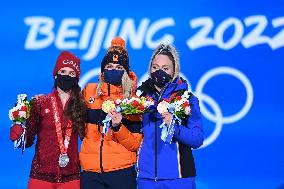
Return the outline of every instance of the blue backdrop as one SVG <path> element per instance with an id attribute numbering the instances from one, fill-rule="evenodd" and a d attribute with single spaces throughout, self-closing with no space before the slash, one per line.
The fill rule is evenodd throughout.
<path id="1" fill-rule="evenodd" d="M 182 74 L 190 81 L 192 89 L 199 98 L 204 121 L 205 141 L 202 148 L 194 151 L 197 169 L 197 185 L 198 189 L 284 188 L 284 153 L 283 148 L 284 128 L 283 91 L 284 71 L 284 2 L 280 0 L 246 1 L 221 0 L 177 1 L 142 1 L 133 6 L 134 1 L 100 1 L 72 1 L 44 2 L 34 1 L 2 2 L 0 8 L 0 50 L 1 63 L 0 80 L 1 84 L 0 97 L 1 101 L 0 112 L 0 143 L 1 155 L 0 188 L 26 189 L 34 148 L 27 149 L 23 157 L 19 150 L 14 150 L 13 145 L 9 140 L 9 131 L 11 124 L 7 114 L 19 93 L 25 93 L 30 96 L 51 92 L 53 85 L 52 70 L 60 50 L 69 49 L 82 59 L 81 86 L 88 82 L 97 80 L 97 69 L 112 38 L 117 35 L 122 36 L 126 41 L 130 57 L 131 67 L 141 79 L 145 75 L 153 49 L 161 42 L 172 43 L 177 47 L 180 57 Z"/>

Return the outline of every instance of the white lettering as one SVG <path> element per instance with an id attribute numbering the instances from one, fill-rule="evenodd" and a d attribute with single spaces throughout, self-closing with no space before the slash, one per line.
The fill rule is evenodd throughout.
<path id="1" fill-rule="evenodd" d="M 135 29 L 134 19 L 126 19 L 123 26 L 122 27 L 120 35 L 125 41 L 126 42 L 129 40 L 132 47 L 132 48 L 137 49 L 139 49 L 143 47 L 143 42 L 150 20 L 145 18 L 144 20 L 143 18 L 136 32 Z"/>
<path id="2" fill-rule="evenodd" d="M 108 20 L 106 19 L 101 19 L 98 21 L 98 25 L 95 31 L 95 33 L 91 43 L 91 45 L 88 51 L 83 57 L 84 60 L 91 60 L 96 57 L 99 52 L 100 51 L 103 40 L 104 34 L 105 34 L 108 22 Z"/>
<path id="3" fill-rule="evenodd" d="M 146 35 L 146 44 L 148 47 L 149 48 L 153 49 L 157 47 L 160 43 L 173 43 L 174 39 L 175 38 L 171 35 L 166 33 L 160 38 L 154 41 L 153 38 L 156 33 L 160 31 L 159 30 L 163 29 L 167 27 L 171 27 L 175 25 L 175 22 L 173 18 L 163 18 L 165 19 L 161 19 L 153 23 L 148 30 L 148 31 Z"/>
<path id="4" fill-rule="evenodd" d="M 45 17 L 28 17 L 24 19 L 25 24 L 31 27 L 30 28 L 25 43 L 25 49 L 29 49 L 33 50 L 38 49 L 42 49 L 47 47 L 52 44 L 52 43 L 54 39 L 54 34 L 52 30 L 54 26 L 54 22 L 51 18 Z M 44 38 L 40 39 L 38 39 L 38 35 L 45 36 Z"/>
<path id="5" fill-rule="evenodd" d="M 76 29 L 72 29 L 69 27 L 74 27 L 79 26 L 81 25 L 81 21 L 79 19 L 73 18 L 69 18 L 71 19 L 64 19 L 62 22 L 58 31 L 57 37 L 55 43 L 56 47 L 59 49 L 76 49 L 77 47 L 77 42 L 73 40 L 74 41 L 68 41 L 65 39 L 70 38 L 77 38 L 79 35 L 78 31 Z"/>

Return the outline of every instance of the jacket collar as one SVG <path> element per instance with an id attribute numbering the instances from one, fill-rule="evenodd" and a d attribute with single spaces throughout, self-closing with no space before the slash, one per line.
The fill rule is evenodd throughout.
<path id="1" fill-rule="evenodd" d="M 102 83 L 101 92 L 101 97 L 106 98 L 118 99 L 123 99 L 123 90 L 121 85 L 118 86 L 110 84 L 104 82 Z M 138 80 L 136 74 L 132 71 L 130 71 L 128 75 L 132 81 L 132 95 L 136 95 L 137 81 Z"/>
<path id="2" fill-rule="evenodd" d="M 150 78 L 144 82 L 143 82 L 141 86 L 137 87 L 139 88 L 137 89 L 141 91 L 143 96 L 149 95 L 157 99 L 158 101 L 158 96 L 162 94 L 161 99 L 168 98 L 170 97 L 172 93 L 182 90 L 188 90 L 188 86 L 187 81 L 180 77 L 177 77 L 175 80 L 169 83 L 159 92 L 157 91 L 153 83 Z"/>

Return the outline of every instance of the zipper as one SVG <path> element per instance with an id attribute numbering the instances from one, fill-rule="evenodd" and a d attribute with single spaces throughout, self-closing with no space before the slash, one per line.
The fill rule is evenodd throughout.
<path id="1" fill-rule="evenodd" d="M 102 174 L 104 172 L 103 167 L 103 158 L 102 160 L 103 156 L 102 158 L 103 154 L 102 153 L 104 141 L 104 136 L 105 136 L 102 132 L 102 137 L 100 147 L 100 169 Z M 110 84 L 108 84 L 108 96 L 110 96 Z M 99 125 L 98 127 L 100 128 Z"/>
<path id="2" fill-rule="evenodd" d="M 100 167 L 102 174 L 103 172 L 103 166 L 102 153 L 103 146 L 104 140 L 104 135 L 102 132 L 102 137 L 100 147 Z"/>
<path id="3" fill-rule="evenodd" d="M 164 86 L 164 89 L 163 87 L 158 97 L 158 103 L 160 101 L 162 96 L 164 93 L 166 89 L 170 84 L 169 82 L 168 84 Z"/>
<path id="4" fill-rule="evenodd" d="M 110 84 L 108 83 L 107 87 L 108 85 L 108 96 L 110 96 Z"/>
<path id="5" fill-rule="evenodd" d="M 157 120 L 155 120 L 155 177 L 154 179 L 156 183 L 158 179 L 158 158 L 157 154 L 158 148 L 158 135 L 157 137 L 158 131 Z M 164 89 L 163 87 L 158 97 L 158 101 L 157 101 L 158 103 L 161 99 L 161 98 L 169 84 L 168 83 L 165 87 L 164 85 Z M 157 110 L 155 114 L 156 114 L 155 118 L 156 117 L 157 118 Z"/>
<path id="6" fill-rule="evenodd" d="M 157 166 L 158 162 L 157 151 L 158 146 L 157 141 L 157 129 L 158 125 L 157 127 L 157 122 L 155 119 L 155 183 L 157 180 L 157 174 L 158 164 Z M 156 113 L 156 118 L 157 116 L 157 111 Z"/>

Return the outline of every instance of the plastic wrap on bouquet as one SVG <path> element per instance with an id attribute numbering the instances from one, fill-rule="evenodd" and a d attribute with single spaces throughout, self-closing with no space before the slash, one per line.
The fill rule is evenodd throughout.
<path id="1" fill-rule="evenodd" d="M 170 144 L 172 140 L 175 130 L 175 127 L 176 123 L 181 124 L 181 121 L 174 113 L 175 108 L 174 105 L 170 105 L 168 109 L 169 111 L 173 116 L 173 117 L 169 126 L 165 125 L 167 124 L 163 122 L 159 127 L 162 129 L 161 136 L 161 141 L 162 139 L 165 143 Z"/>
<path id="2" fill-rule="evenodd" d="M 20 148 L 22 148 L 22 154 L 23 154 L 25 150 L 26 138 L 26 128 L 25 123 L 15 123 L 20 125 L 22 126 L 24 130 L 19 139 L 15 140 L 14 143 L 14 147 L 15 149 Z"/>
<path id="3" fill-rule="evenodd" d="M 18 138 L 15 142 L 14 140 L 14 147 L 17 148 L 22 148 L 22 154 L 23 154 L 25 150 L 26 138 L 26 121 L 30 116 L 30 112 L 34 99 L 33 97 L 29 102 L 26 94 L 19 94 L 17 98 L 17 102 L 16 102 L 14 107 L 13 108 L 9 110 L 9 118 L 14 124 L 21 125 L 24 131 L 23 132 L 19 139 Z"/>
<path id="4" fill-rule="evenodd" d="M 102 133 L 106 135 L 107 134 L 110 127 L 111 117 L 107 115 L 103 121 L 102 120 L 103 126 Z M 118 106 L 114 109 L 119 113 L 121 112 L 126 108 Z"/>

